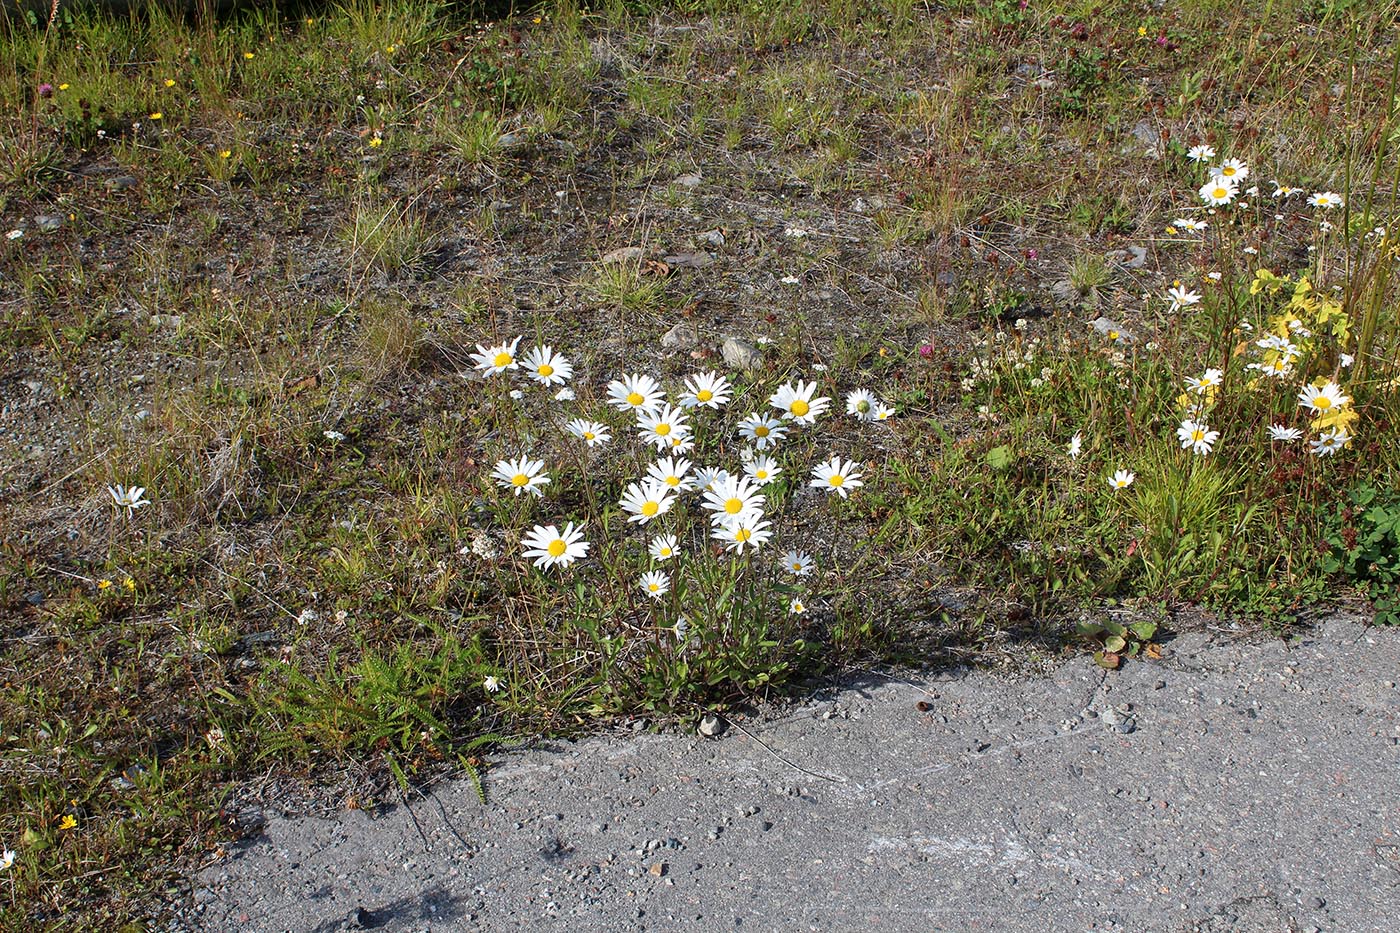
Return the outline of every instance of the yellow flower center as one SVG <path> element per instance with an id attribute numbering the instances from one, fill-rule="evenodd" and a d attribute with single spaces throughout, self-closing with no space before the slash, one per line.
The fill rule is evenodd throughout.
<path id="1" fill-rule="evenodd" d="M 513 358 L 509 352 L 499 352 L 494 359 L 494 367 L 504 367 L 508 366 L 513 362 Z"/>
<path id="2" fill-rule="evenodd" d="M 674 488 L 679 486 L 680 482 L 680 478 L 676 476 L 667 476 L 664 481 L 666 485 Z"/>
<path id="3" fill-rule="evenodd" d="M 645 401 L 644 396 L 637 392 L 633 391 L 627 395 L 626 400 L 630 406 L 639 406 Z"/>
<path id="4" fill-rule="evenodd" d="M 829 484 L 834 487 L 839 487 L 843 485 L 845 481 L 845 477 L 840 474 L 833 474 L 829 479 Z"/>
<path id="5" fill-rule="evenodd" d="M 768 471 L 759 469 L 761 470 L 756 470 L 754 475 L 756 479 L 761 480 L 766 480 L 768 477 Z"/>
<path id="6" fill-rule="evenodd" d="M 668 547 L 663 547 L 658 550 L 661 557 L 668 557 L 672 556 L 672 549 Z"/>
<path id="7" fill-rule="evenodd" d="M 770 430 L 766 425 L 757 425 L 753 432 L 755 437 L 762 438 L 769 436 Z"/>
<path id="8" fill-rule="evenodd" d="M 661 436 L 665 436 L 669 434 L 671 430 L 671 426 L 666 423 L 660 423 L 655 426 L 654 430 L 657 435 Z"/>
<path id="9" fill-rule="evenodd" d="M 655 583 L 650 583 L 648 586 L 649 590 L 654 593 L 659 592 L 660 588 L 659 584 Z"/>
<path id="10" fill-rule="evenodd" d="M 523 473 L 517 473 L 511 480 L 512 484 L 518 487 L 522 487 L 528 485 L 530 481 L 530 477 Z"/>
<path id="11" fill-rule="evenodd" d="M 1229 191 L 1226 187 L 1218 186 L 1213 190 L 1212 195 L 1214 199 L 1222 200 L 1228 197 Z"/>
<path id="12" fill-rule="evenodd" d="M 1325 395 L 1318 395 L 1314 400 L 1314 406 L 1320 410 L 1326 410 L 1332 407 L 1333 403 L 1332 399 Z"/>
<path id="13" fill-rule="evenodd" d="M 595 434 L 590 431 L 584 431 L 583 438 L 587 441 L 591 441 L 595 439 Z"/>
<path id="14" fill-rule="evenodd" d="M 739 528 L 735 534 L 735 540 L 739 542 L 746 542 L 751 539 L 752 533 L 750 529 L 744 528 Z"/>
<path id="15" fill-rule="evenodd" d="M 725 501 L 724 508 L 727 513 L 732 515 L 740 513 L 743 507 L 743 501 L 738 498 L 731 498 Z"/>
<path id="16" fill-rule="evenodd" d="M 800 572 L 804 566 L 799 562 L 794 562 L 792 565 L 792 570 L 795 572 Z"/>
<path id="17" fill-rule="evenodd" d="M 537 372 L 541 377 L 549 377 L 553 375 L 555 371 L 554 367 L 546 363 L 539 365 Z"/>
<path id="18" fill-rule="evenodd" d="M 556 539 L 548 545 L 547 550 L 550 556 L 557 558 L 564 555 L 567 549 L 566 543 L 561 539 Z"/>
<path id="19" fill-rule="evenodd" d="M 696 395 L 697 400 L 701 402 L 707 402 L 713 399 L 713 393 L 707 389 L 702 389 L 697 392 Z"/>
<path id="20" fill-rule="evenodd" d="M 641 514 L 648 516 L 655 516 L 659 511 L 659 503 L 652 501 L 646 501 L 641 508 Z"/>
<path id="21" fill-rule="evenodd" d="M 1236 174 L 1237 170 L 1234 166 L 1224 166 L 1222 169 L 1220 174 L 1225 177 L 1232 177 Z"/>
<path id="22" fill-rule="evenodd" d="M 790 405 L 790 411 L 794 416 L 799 417 L 805 416 L 810 410 L 810 406 L 806 401 L 799 399 L 794 399 Z"/>
<path id="23" fill-rule="evenodd" d="M 1205 432 L 1199 429 L 1192 431 L 1191 438 L 1193 442 L 1200 442 L 1204 437 Z"/>

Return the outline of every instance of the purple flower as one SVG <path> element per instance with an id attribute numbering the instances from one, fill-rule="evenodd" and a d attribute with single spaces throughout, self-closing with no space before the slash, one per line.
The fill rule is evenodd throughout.
<path id="1" fill-rule="evenodd" d="M 932 357 L 934 352 L 934 347 L 932 343 L 925 343 L 919 347 L 918 352 L 921 357 L 927 359 Z"/>
<path id="2" fill-rule="evenodd" d="M 37 90 L 39 97 L 44 98 L 52 97 L 54 91 L 52 84 L 46 82 L 39 85 Z"/>

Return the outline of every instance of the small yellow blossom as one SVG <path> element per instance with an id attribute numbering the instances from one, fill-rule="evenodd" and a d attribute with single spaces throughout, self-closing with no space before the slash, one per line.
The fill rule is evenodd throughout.
<path id="1" fill-rule="evenodd" d="M 1139 37 L 1145 37 L 1147 34 L 1147 30 L 1145 26 L 1138 26 L 1138 33 Z"/>
<path id="2" fill-rule="evenodd" d="M 174 79 L 167 78 L 164 82 L 164 87 L 169 88 L 174 87 L 176 83 Z"/>
<path id="3" fill-rule="evenodd" d="M 231 150 L 227 149 L 222 149 L 224 150 L 220 150 L 218 154 L 220 159 L 229 159 L 231 156 Z"/>
<path id="4" fill-rule="evenodd" d="M 369 145 L 373 148 L 377 148 L 381 146 L 383 141 L 380 136 L 376 135 L 369 141 Z"/>
<path id="5" fill-rule="evenodd" d="M 153 121 L 160 121 L 163 117 L 163 112 L 154 112 L 149 115 L 149 119 Z"/>
<path id="6" fill-rule="evenodd" d="M 110 579 L 105 579 L 105 578 L 98 581 L 98 589 L 104 591 L 112 587 L 113 583 Z"/>
<path id="7" fill-rule="evenodd" d="M 255 54 L 251 51 L 245 51 L 243 54 L 243 58 L 249 60 L 253 59 Z"/>
<path id="8" fill-rule="evenodd" d="M 134 579 L 128 576 L 123 582 L 123 588 L 128 592 L 135 592 L 136 588 L 136 583 Z"/>
<path id="9" fill-rule="evenodd" d="M 75 816 L 71 814 L 66 814 L 59 823 L 59 830 L 71 830 L 77 827 L 78 822 Z"/>
<path id="10" fill-rule="evenodd" d="M 58 90 L 62 91 L 66 91 L 71 86 L 67 83 L 62 83 L 58 85 Z"/>
<path id="11" fill-rule="evenodd" d="M 385 47 L 385 52 L 388 54 L 392 54 L 397 50 L 397 46 L 392 44 Z"/>

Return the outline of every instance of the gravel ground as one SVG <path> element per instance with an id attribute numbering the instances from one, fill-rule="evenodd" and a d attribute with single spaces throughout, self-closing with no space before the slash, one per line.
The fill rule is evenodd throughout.
<path id="1" fill-rule="evenodd" d="M 335 820 L 281 819 L 197 878 L 194 913 L 203 929 L 238 931 L 652 930 L 656 929 L 1112 931 L 1395 931 L 1400 917 L 1400 632 L 1366 628 L 1356 618 L 1335 618 L 1290 645 L 1192 633 L 1174 641 L 1165 660 L 1106 674 L 1081 657 L 1041 677 L 1016 680 L 981 672 L 853 683 L 766 718 L 733 723 L 718 738 L 645 734 L 601 737 L 504 756 L 488 773 L 485 806 L 466 782 L 440 786 L 429 796 L 379 814 L 351 810 Z"/>

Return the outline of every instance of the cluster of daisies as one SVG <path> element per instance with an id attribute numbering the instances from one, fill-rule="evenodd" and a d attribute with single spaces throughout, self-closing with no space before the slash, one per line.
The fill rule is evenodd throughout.
<path id="1" fill-rule="evenodd" d="M 626 485 L 617 504 L 629 523 L 648 529 L 688 499 L 708 520 L 710 537 L 738 555 L 764 547 L 773 537 L 772 523 L 766 518 L 767 486 L 785 472 L 774 452 L 792 432 L 812 426 L 830 411 L 834 400 L 817 395 L 818 384 L 800 380 L 783 384 L 767 398 L 767 409 L 748 413 L 736 425 L 743 446 L 737 471 L 700 466 L 688 459 L 696 450 L 696 427 L 707 411 L 720 411 L 734 399 L 736 390 L 725 376 L 713 371 L 688 375 L 673 399 L 650 374 L 629 374 L 613 380 L 606 387 L 606 405 L 632 417 L 636 439 L 656 453 L 642 476 Z M 574 372 L 571 362 L 545 345 L 519 354 L 520 338 L 492 347 L 478 346 L 471 359 L 486 378 L 518 371 L 541 386 L 565 389 Z M 564 525 L 534 525 L 522 538 L 522 555 L 540 569 L 565 568 L 588 555 L 590 547 L 583 523 L 568 522 Z M 552 480 L 545 461 L 524 456 L 498 461 L 490 474 L 498 486 L 518 496 L 542 496 Z M 864 484 L 857 462 L 834 455 L 811 468 L 807 485 L 844 499 Z M 893 415 L 893 409 L 868 390 L 858 388 L 845 397 L 846 414 L 862 422 L 885 421 Z M 613 429 L 603 421 L 578 416 L 565 424 L 565 432 L 584 448 L 602 448 L 613 442 Z M 661 530 L 648 540 L 648 554 L 657 565 L 682 556 L 678 535 Z M 664 570 L 653 569 L 639 577 L 638 586 L 648 596 L 659 600 L 671 591 L 671 579 Z M 806 576 L 814 566 L 810 556 L 793 550 L 784 556 L 783 569 L 795 576 Z M 794 612 L 805 612 L 805 604 L 798 598 L 788 607 Z"/>
<path id="2" fill-rule="evenodd" d="M 1230 205 L 1242 197 L 1257 197 L 1260 193 L 1258 186 L 1241 187 L 1250 175 L 1250 167 L 1243 160 L 1228 158 L 1209 166 L 1207 180 L 1198 190 L 1199 197 L 1209 208 Z M 1334 209 L 1342 206 L 1344 198 L 1332 191 L 1317 191 L 1308 196 L 1308 203 L 1315 208 Z M 1193 146 L 1188 150 L 1187 157 L 1196 163 L 1208 163 L 1216 158 L 1216 149 L 1205 144 Z M 1302 189 L 1285 185 L 1274 179 L 1271 196 L 1277 199 L 1293 197 L 1302 193 Z M 1173 225 L 1185 231 L 1199 232 L 1207 228 L 1204 221 L 1176 220 Z"/>

